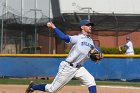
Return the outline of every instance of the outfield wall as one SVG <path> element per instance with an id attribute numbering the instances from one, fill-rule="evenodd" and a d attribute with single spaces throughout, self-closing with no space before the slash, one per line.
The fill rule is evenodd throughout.
<path id="1" fill-rule="evenodd" d="M 65 60 L 66 54 L 59 54 L 55 55 L 45 54 L 38 55 L 38 54 L 0 54 L 0 77 L 6 76 L 11 77 L 37 77 L 35 76 L 44 77 L 55 76 L 57 72 L 59 64 L 62 60 Z M 104 80 L 109 79 L 125 79 L 129 80 L 140 79 L 140 55 L 131 56 L 119 55 L 105 55 L 105 58 L 100 62 L 96 64 L 94 63 L 90 60 L 87 61 L 84 66 L 96 79 Z"/>

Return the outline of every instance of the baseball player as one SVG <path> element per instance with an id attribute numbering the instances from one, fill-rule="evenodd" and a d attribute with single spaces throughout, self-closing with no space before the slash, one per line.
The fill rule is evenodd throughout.
<path id="1" fill-rule="evenodd" d="M 94 25 L 94 23 L 92 23 L 88 20 L 81 20 L 80 23 L 81 30 L 81 34 L 76 35 L 72 36 L 66 35 L 60 30 L 51 22 L 47 23 L 47 26 L 53 30 L 58 36 L 59 37 L 67 43 L 65 44 L 73 44 L 73 45 L 70 51 L 68 56 L 65 60 L 60 63 L 59 67 L 58 72 L 55 78 L 51 84 L 35 84 L 32 82 L 30 82 L 30 83 L 27 89 L 26 88 L 26 93 L 31 93 L 36 90 L 38 90 L 51 93 L 55 93 L 62 88 L 66 84 L 74 77 L 82 81 L 84 85 L 86 85 L 88 87 L 89 93 L 96 93 L 96 85 L 94 77 L 82 66 L 84 62 L 90 58 L 89 52 L 94 46 L 93 40 L 90 37 L 91 30 Z M 94 52 L 93 50 L 92 52 Z"/>
<path id="2" fill-rule="evenodd" d="M 119 46 L 119 50 L 121 53 L 122 49 L 120 48 L 125 48 L 126 49 L 126 53 L 124 54 L 130 55 L 134 55 L 134 51 L 132 41 L 131 43 L 130 37 L 127 36 L 126 38 L 126 42 L 127 42 L 125 45 Z"/>

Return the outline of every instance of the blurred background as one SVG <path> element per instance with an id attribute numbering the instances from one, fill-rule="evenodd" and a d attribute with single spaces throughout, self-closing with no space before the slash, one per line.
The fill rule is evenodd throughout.
<path id="1" fill-rule="evenodd" d="M 46 27 L 46 23 L 49 21 L 53 21 L 56 25 L 59 28 L 65 33 L 70 35 L 74 35 L 80 33 L 79 20 L 84 19 L 88 19 L 96 24 L 93 30 L 91 35 L 96 45 L 101 47 L 108 48 L 116 48 L 120 45 L 124 44 L 126 36 L 129 36 L 133 42 L 134 48 L 140 48 L 140 11 L 139 0 L 116 0 L 118 1 L 110 0 L 69 0 L 71 1 L 63 0 L 0 0 L 0 53 L 9 54 L 20 54 L 24 53 L 43 54 L 60 54 L 67 53 L 72 45 L 67 45 L 56 36 L 55 33 Z"/>
<path id="2" fill-rule="evenodd" d="M 104 54 L 116 54 L 114 55 L 105 55 L 105 57 L 102 61 L 97 64 L 95 64 L 90 60 L 84 65 L 95 78 L 101 80 L 119 80 L 124 81 L 133 80 L 137 81 L 140 80 L 140 55 L 135 55 L 130 57 L 122 55 L 115 55 L 118 54 L 123 54 L 126 52 L 119 52 L 117 47 L 126 43 L 126 37 L 130 37 L 135 49 L 137 49 L 134 54 L 140 54 L 140 9 L 139 0 L 0 0 L 0 62 L 0 77 L 53 77 L 56 75 L 58 67 L 60 62 L 64 60 L 72 45 L 66 45 L 64 41 L 60 40 L 52 30 L 46 27 L 46 23 L 50 21 L 54 22 L 57 27 L 62 30 L 65 34 L 72 35 L 78 34 L 82 31 L 80 31 L 79 21 L 82 19 L 87 19 L 95 23 L 94 29 L 92 31 L 91 36 L 94 41 L 95 45 L 100 46 Z"/>

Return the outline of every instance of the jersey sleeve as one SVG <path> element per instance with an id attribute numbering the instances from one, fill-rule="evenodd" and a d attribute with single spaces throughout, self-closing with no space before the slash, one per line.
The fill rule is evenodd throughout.
<path id="1" fill-rule="evenodd" d="M 69 36 L 64 34 L 62 31 L 57 28 L 55 28 L 54 31 L 59 37 L 59 38 L 63 40 L 67 43 L 71 42 L 70 41 L 70 40 Z"/>
<path id="2" fill-rule="evenodd" d="M 70 38 L 70 43 L 74 44 L 75 43 L 77 42 L 79 37 L 77 36 L 79 35 L 75 35 L 73 36 L 69 36 Z"/>
<path id="3" fill-rule="evenodd" d="M 127 43 L 123 46 L 127 48 L 130 47 L 130 42 Z"/>

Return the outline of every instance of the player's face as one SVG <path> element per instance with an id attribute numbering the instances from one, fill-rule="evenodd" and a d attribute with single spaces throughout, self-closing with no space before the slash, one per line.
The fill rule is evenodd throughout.
<path id="1" fill-rule="evenodd" d="M 83 26 L 80 28 L 87 33 L 91 33 L 92 27 L 93 26 L 87 25 Z"/>
<path id="2" fill-rule="evenodd" d="M 131 40 L 126 40 L 126 42 L 129 42 Z"/>

